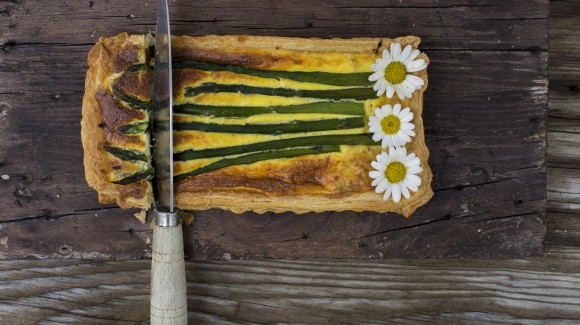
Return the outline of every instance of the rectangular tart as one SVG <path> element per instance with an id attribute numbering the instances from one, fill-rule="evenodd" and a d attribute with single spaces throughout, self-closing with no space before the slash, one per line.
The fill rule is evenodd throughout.
<path id="1" fill-rule="evenodd" d="M 173 36 L 172 45 L 174 72 L 174 163 L 177 207 L 186 210 L 218 208 L 236 212 L 293 212 L 298 213 L 347 210 L 384 212 L 391 211 L 408 216 L 432 197 L 431 183 L 432 173 L 427 163 L 429 153 L 425 144 L 422 118 L 423 94 L 427 86 L 426 69 L 413 73 L 425 82 L 410 98 L 378 96 L 368 78 L 373 72 L 370 67 L 393 42 L 416 49 L 421 39 L 411 36 L 398 38 L 314 39 L 243 36 Z M 82 136 L 87 183 L 97 191 L 101 203 L 116 203 L 123 208 L 139 207 L 147 210 L 153 203 L 149 124 L 151 106 L 153 41 L 150 36 L 122 34 L 111 37 L 102 37 L 89 52 L 85 94 L 83 101 Z M 421 186 L 407 198 L 396 203 L 375 192 L 369 173 L 372 169 L 371 163 L 384 149 L 370 137 L 369 118 L 377 108 L 386 104 L 407 107 L 412 111 L 415 137 L 404 147 L 419 158 Z M 421 52 L 418 57 L 428 62 L 427 56 Z"/>

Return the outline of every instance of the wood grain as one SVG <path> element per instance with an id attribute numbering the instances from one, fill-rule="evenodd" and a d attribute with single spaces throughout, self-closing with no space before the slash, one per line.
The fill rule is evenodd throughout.
<path id="1" fill-rule="evenodd" d="M 340 37 L 420 35 L 423 39 L 421 47 L 431 58 L 429 88 L 425 95 L 425 134 L 431 155 L 428 163 L 433 168 L 435 197 L 408 220 L 393 214 L 354 213 L 290 214 L 234 214 L 213 210 L 198 213 L 195 222 L 185 229 L 185 253 L 191 259 L 247 258 L 388 258 L 521 257 L 541 254 L 545 230 L 546 188 L 545 174 L 547 85 L 547 1 L 514 0 L 505 2 L 454 0 L 443 3 L 418 1 L 359 1 L 354 5 L 349 1 L 296 2 L 255 0 L 240 2 L 225 0 L 190 3 L 183 1 L 171 2 L 174 34 L 246 34 L 315 37 Z M 121 32 L 146 33 L 154 28 L 155 5 L 138 1 L 116 2 L 94 0 L 77 2 L 5 2 L 0 30 L 0 84 L 0 174 L 11 178 L 0 182 L 0 235 L 7 243 L 0 247 L 0 257 L 11 258 L 33 255 L 40 257 L 61 256 L 58 247 L 69 247 L 71 256 L 122 258 L 148 256 L 149 226 L 136 224 L 131 215 L 137 211 L 124 211 L 98 204 L 95 193 L 84 183 L 79 124 L 87 51 L 99 36 Z"/>
<path id="2" fill-rule="evenodd" d="M 516 323 L 569 322 L 580 321 L 580 277 L 577 250 L 564 254 L 557 254 L 541 259 L 502 261 L 455 260 L 423 261 L 329 261 L 270 261 L 266 260 L 187 263 L 187 289 L 189 310 L 188 319 L 190 324 L 268 324 L 279 323 L 346 324 L 432 321 L 448 323 L 466 323 L 475 322 L 479 324 Z M 40 261 L 16 261 L 0 264 L 0 285 L 3 290 L 3 300 L 0 304 L 0 319 L 11 324 L 42 323 L 125 324 L 146 323 L 148 319 L 149 261 L 106 262 L 73 260 L 44 260 Z"/>
<path id="3" fill-rule="evenodd" d="M 567 132 L 572 139 L 576 136 L 580 114 L 580 98 L 575 86 L 579 86 L 580 45 L 580 1 L 551 1 L 550 6 L 550 93 L 548 135 L 548 206 L 546 248 L 546 257 L 521 260 L 347 260 L 295 261 L 270 260 L 195 262 L 187 263 L 189 322 L 197 324 L 308 323 L 315 324 L 400 323 L 523 324 L 572 324 L 580 322 L 580 238 L 579 207 L 550 193 L 579 191 L 575 182 L 560 183 L 571 176 L 580 176 L 580 160 L 576 148 L 557 141 L 571 141 L 568 137 L 551 138 L 554 132 Z M 44 324 L 67 323 L 98 324 L 144 324 L 148 323 L 149 261 L 138 260 L 110 261 L 68 259 L 45 259 L 41 260 L 17 260 L 0 262 L 0 321 L 11 324 Z M 67 225 L 56 218 L 40 224 L 54 231 Z M 576 170 L 565 178 L 560 172 L 566 170 Z M 98 212 L 107 213 L 113 209 Z M 128 232 L 121 235 L 130 237 Z"/>

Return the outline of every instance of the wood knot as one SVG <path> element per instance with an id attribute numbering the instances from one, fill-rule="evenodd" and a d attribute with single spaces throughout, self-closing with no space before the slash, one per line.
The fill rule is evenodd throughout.
<path id="1" fill-rule="evenodd" d="M 0 49 L 2 49 L 5 53 L 9 53 L 15 46 L 16 45 L 15 41 L 6 41 L 6 42 L 0 45 Z"/>
<path id="2" fill-rule="evenodd" d="M 1 104 L 0 102 L 0 120 L 4 118 L 8 115 L 8 109 L 11 107 L 6 103 L 2 102 Z"/>
<path id="3" fill-rule="evenodd" d="M 15 5 L 6 5 L 0 8 L 0 16 L 8 17 L 12 16 L 12 13 L 15 8 Z"/>
<path id="4" fill-rule="evenodd" d="M 72 248 L 70 246 L 66 245 L 60 245 L 57 250 L 57 253 L 61 255 L 68 255 L 72 253 Z"/>
<path id="5" fill-rule="evenodd" d="M 30 190 L 29 190 L 22 184 L 18 186 L 15 191 L 14 194 L 16 197 L 26 197 L 28 198 L 33 196 Z"/>
<path id="6" fill-rule="evenodd" d="M 514 206 L 517 207 L 522 207 L 524 204 L 524 200 L 520 198 L 518 198 L 514 200 Z"/>

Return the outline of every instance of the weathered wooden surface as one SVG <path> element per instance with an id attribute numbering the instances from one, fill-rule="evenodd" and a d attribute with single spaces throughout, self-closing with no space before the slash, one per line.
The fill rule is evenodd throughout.
<path id="1" fill-rule="evenodd" d="M 580 1 L 553 1 L 550 5 L 550 96 L 548 134 L 548 204 L 546 247 L 546 257 L 523 260 L 453 260 L 293 261 L 266 261 L 188 262 L 189 323 L 201 324 L 304 323 L 350 324 L 415 323 L 421 322 L 475 324 L 574 324 L 580 322 L 580 204 L 580 187 L 574 180 L 580 178 L 580 151 L 576 150 L 580 140 L 580 30 Z M 112 324 L 147 324 L 150 261 L 108 261 L 68 259 L 46 260 L 0 261 L 0 323 L 15 324 L 41 323 Z"/>
<path id="2" fill-rule="evenodd" d="M 541 254 L 545 228 L 545 140 L 547 93 L 547 2 L 522 0 L 473 2 L 462 0 L 439 2 L 411 1 L 357 1 L 229 1 L 175 2 L 170 4 L 175 34 L 248 34 L 314 37 L 339 37 L 420 35 L 424 40 L 421 47 L 432 58 L 429 70 L 430 85 L 426 93 L 424 118 L 427 144 L 431 152 L 429 163 L 433 167 L 435 197 L 408 220 L 399 216 L 368 213 L 284 214 L 233 214 L 214 210 L 198 213 L 194 225 L 185 228 L 186 256 L 197 259 L 242 258 L 350 258 L 497 257 L 519 257 Z M 87 51 L 99 36 L 121 32 L 146 33 L 154 27 L 155 3 L 136 1 L 95 1 L 73 2 L 2 1 L 0 35 L 0 175 L 8 175 L 10 180 L 0 180 L 0 236 L 5 244 L 0 247 L 0 256 L 6 258 L 27 256 L 132 258 L 148 255 L 150 228 L 137 223 L 130 215 L 136 211 L 124 211 L 97 203 L 95 193 L 84 183 L 79 123 Z"/>
<path id="3" fill-rule="evenodd" d="M 580 322 L 580 262 L 575 258 L 580 252 L 576 250 L 568 254 L 559 254 L 541 259 L 502 261 L 463 260 L 449 261 L 378 260 L 374 261 L 270 261 L 266 260 L 187 263 L 188 320 L 190 324 L 373 324 L 432 322 L 446 324 L 465 323 L 488 324 L 530 324 Z M 0 320 L 7 324 L 123 324 L 148 323 L 149 261 L 109 262 L 70 260 L 0 262 L 0 286 L 2 290 L 0 305 Z"/>

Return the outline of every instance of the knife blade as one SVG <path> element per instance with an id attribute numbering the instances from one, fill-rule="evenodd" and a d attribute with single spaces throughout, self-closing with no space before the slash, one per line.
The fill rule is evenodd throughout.
<path id="1" fill-rule="evenodd" d="M 171 37 L 168 5 L 166 0 L 159 0 L 158 7 L 155 46 L 154 91 L 153 95 L 154 105 L 152 117 L 153 143 L 153 163 L 155 170 L 154 186 L 157 206 L 156 211 L 156 218 L 153 233 L 150 310 L 151 324 L 187 324 L 187 308 L 185 270 L 183 248 L 183 237 L 181 223 L 174 205 L 173 158 L 173 114 Z"/>
<path id="2" fill-rule="evenodd" d="M 153 162 L 155 170 L 155 177 L 154 181 L 157 205 L 166 208 L 168 212 L 173 213 L 174 209 L 173 168 L 173 127 L 172 118 L 173 114 L 172 81 L 171 40 L 170 26 L 167 1 L 165 0 L 160 0 L 158 8 L 156 35 L 154 79 L 154 98 L 153 123 L 152 127 L 153 133 Z"/>

